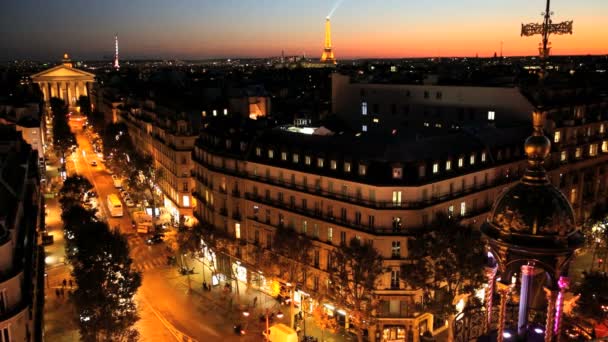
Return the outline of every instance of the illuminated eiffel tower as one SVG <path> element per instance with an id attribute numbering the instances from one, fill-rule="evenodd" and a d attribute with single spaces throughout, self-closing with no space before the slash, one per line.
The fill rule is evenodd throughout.
<path id="1" fill-rule="evenodd" d="M 325 35 L 324 48 L 320 61 L 323 63 L 328 63 L 335 64 L 337 63 L 332 50 L 331 37 L 330 17 L 326 17 L 325 26 Z"/>

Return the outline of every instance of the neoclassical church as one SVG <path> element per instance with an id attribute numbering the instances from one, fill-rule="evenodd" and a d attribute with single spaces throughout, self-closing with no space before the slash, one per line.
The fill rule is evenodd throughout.
<path id="1" fill-rule="evenodd" d="M 46 103 L 53 97 L 57 97 L 62 99 L 71 106 L 77 105 L 79 97 L 83 95 L 87 97 L 90 84 L 94 82 L 95 75 L 91 73 L 74 68 L 72 63 L 67 53 L 64 54 L 62 64 L 56 66 L 38 73 L 31 76 L 33 82 L 38 84 L 43 94 Z"/>

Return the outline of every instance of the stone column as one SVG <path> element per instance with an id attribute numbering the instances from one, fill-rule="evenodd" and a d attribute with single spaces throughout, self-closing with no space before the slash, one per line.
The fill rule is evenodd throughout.
<path id="1" fill-rule="evenodd" d="M 84 91 L 83 95 L 86 96 L 88 96 L 88 82 L 84 82 Z"/>
<path id="2" fill-rule="evenodd" d="M 555 309 L 555 305 L 557 297 L 557 291 L 545 287 L 544 290 L 546 295 L 547 301 L 547 317 L 545 329 L 545 342 L 552 342 L 553 338 L 554 321 Z"/>
<path id="3" fill-rule="evenodd" d="M 74 95 L 72 87 L 72 82 L 68 81 L 66 81 L 67 97 L 68 97 L 67 102 L 68 106 L 74 105 L 73 104 L 73 99 Z"/>
<path id="4" fill-rule="evenodd" d="M 485 303 L 487 316 L 486 314 L 485 328 L 484 328 L 486 335 L 491 330 L 492 314 L 493 303 L 494 285 L 496 275 L 498 267 L 497 266 L 493 267 L 485 267 L 485 274 L 488 281 L 487 286 L 485 292 Z"/>
<path id="5" fill-rule="evenodd" d="M 520 299 L 519 305 L 518 328 L 518 335 L 523 338 L 526 334 L 528 322 L 528 295 L 530 290 L 529 288 L 532 282 L 532 278 L 534 273 L 534 266 L 530 265 L 521 265 L 521 276 Z"/>
<path id="6" fill-rule="evenodd" d="M 50 93 L 51 97 L 57 97 L 56 95 L 57 87 L 55 82 L 51 82 L 50 85 Z"/>
<path id="7" fill-rule="evenodd" d="M 506 317 L 507 304 L 511 295 L 512 285 L 508 285 L 501 282 L 497 282 L 497 291 L 500 296 L 499 317 L 498 321 L 497 338 L 497 342 L 503 342 L 504 336 L 503 336 Z"/>
<path id="8" fill-rule="evenodd" d="M 44 101 L 48 103 L 49 100 L 48 95 L 48 88 L 46 82 L 39 82 L 38 84 L 40 88 L 43 95 L 43 97 Z"/>
<path id="9" fill-rule="evenodd" d="M 563 312 L 564 296 L 566 291 L 569 287 L 569 278 L 564 276 L 560 276 L 558 283 L 559 289 L 555 306 L 555 312 L 554 333 L 556 338 L 556 342 L 560 342 L 561 334 L 561 327 Z"/>
<path id="10" fill-rule="evenodd" d="M 81 89 L 80 81 L 78 81 L 75 83 L 75 87 L 76 99 L 79 100 L 81 93 L 80 91 Z"/>

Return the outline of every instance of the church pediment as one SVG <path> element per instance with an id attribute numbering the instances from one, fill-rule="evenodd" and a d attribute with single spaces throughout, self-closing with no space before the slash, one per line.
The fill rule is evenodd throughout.
<path id="1" fill-rule="evenodd" d="M 72 68 L 63 65 L 60 65 L 33 75 L 32 76 L 33 79 L 40 78 L 45 78 L 49 77 L 56 78 L 83 77 L 94 78 L 94 74 L 83 71 L 78 69 Z"/>

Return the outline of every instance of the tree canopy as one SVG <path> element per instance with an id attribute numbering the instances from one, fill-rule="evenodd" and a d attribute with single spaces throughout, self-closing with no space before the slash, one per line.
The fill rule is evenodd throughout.
<path id="1" fill-rule="evenodd" d="M 349 242 L 338 247 L 332 254 L 332 265 L 330 265 L 330 277 L 332 284 L 329 290 L 330 295 L 337 305 L 348 309 L 351 320 L 354 324 L 359 342 L 363 341 L 363 330 L 373 323 L 375 310 L 378 302 L 373 294 L 380 276 L 384 273 L 383 262 L 382 258 L 371 242 L 363 242 L 357 238 L 353 238 Z"/>
<path id="2" fill-rule="evenodd" d="M 608 289 L 608 274 L 604 272 L 593 271 L 591 272 L 584 272 L 582 281 L 573 289 L 579 296 L 576 302 L 575 311 L 576 314 L 586 318 L 592 319 L 598 322 L 604 322 L 608 317 Z"/>
<path id="3" fill-rule="evenodd" d="M 481 287 L 485 281 L 483 270 L 486 263 L 486 257 L 484 245 L 479 231 L 469 226 L 464 226 L 444 215 L 439 215 L 432 225 L 421 230 L 409 244 L 409 252 L 410 262 L 403 265 L 400 273 L 404 281 L 412 287 L 425 289 L 430 299 L 430 303 L 424 303 L 429 310 L 438 316 L 450 321 L 456 313 L 456 300 L 460 297 L 472 296 L 475 290 Z"/>
<path id="4" fill-rule="evenodd" d="M 50 99 L 50 104 L 52 112 L 52 120 L 53 126 L 52 130 L 53 136 L 53 142 L 55 150 L 64 158 L 70 148 L 76 144 L 75 136 L 71 131 L 67 120 L 68 108 L 63 100 L 54 97 Z"/>

